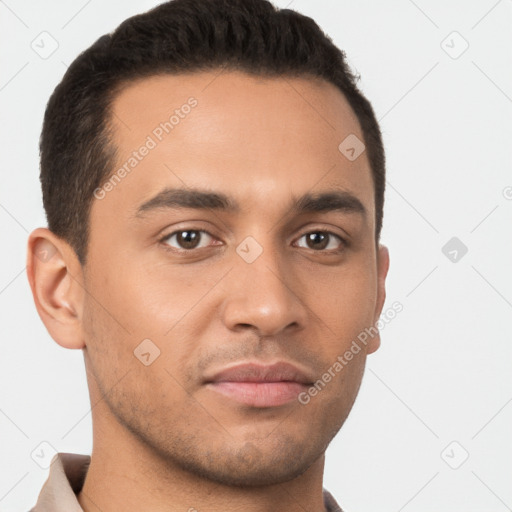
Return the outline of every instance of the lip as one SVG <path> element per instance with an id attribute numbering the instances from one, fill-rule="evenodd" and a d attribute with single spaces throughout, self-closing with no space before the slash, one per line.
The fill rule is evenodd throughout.
<path id="1" fill-rule="evenodd" d="M 238 364 L 224 369 L 204 381 L 206 387 L 237 402 L 254 407 L 270 407 L 282 405 L 297 399 L 297 396 L 311 385 L 313 380 L 306 372 L 291 364 L 283 361 L 279 361 L 272 364 L 250 363 Z"/>

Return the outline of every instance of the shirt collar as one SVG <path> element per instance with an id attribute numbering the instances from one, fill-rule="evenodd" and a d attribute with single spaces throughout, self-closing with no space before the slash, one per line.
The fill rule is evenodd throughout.
<path id="1" fill-rule="evenodd" d="M 40 493 L 36 504 L 30 512 L 83 512 L 76 495 L 82 488 L 89 465 L 91 457 L 86 455 L 67 453 L 57 453 L 52 459 L 50 467 L 50 473 Z"/>

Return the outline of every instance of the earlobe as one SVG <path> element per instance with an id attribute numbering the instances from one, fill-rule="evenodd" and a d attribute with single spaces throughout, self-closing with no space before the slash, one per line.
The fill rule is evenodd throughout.
<path id="1" fill-rule="evenodd" d="M 81 325 L 84 294 L 83 290 L 81 266 L 73 250 L 68 244 L 46 228 L 38 228 L 29 235 L 27 251 L 27 275 L 38 314 L 52 337 L 58 344 L 66 348 L 80 349 L 85 346 Z"/>
<path id="2" fill-rule="evenodd" d="M 377 295 L 374 319 L 374 326 L 376 326 L 382 312 L 386 296 L 385 282 L 389 268 L 389 252 L 387 247 L 381 244 L 379 244 L 377 256 Z M 374 353 L 381 345 L 380 332 L 376 333 L 368 345 L 367 354 Z"/>
<path id="3" fill-rule="evenodd" d="M 380 333 L 381 332 L 377 332 L 377 334 L 373 335 L 372 339 L 371 340 L 367 345 L 367 352 L 366 350 L 367 355 L 373 353 L 378 350 L 381 344 Z"/>

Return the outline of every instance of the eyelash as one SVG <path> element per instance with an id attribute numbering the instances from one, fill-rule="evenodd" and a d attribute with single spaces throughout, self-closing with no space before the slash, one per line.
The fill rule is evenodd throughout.
<path id="1" fill-rule="evenodd" d="M 189 249 L 179 249 L 170 246 L 164 242 L 173 236 L 185 232 L 195 232 L 207 235 L 215 239 L 215 237 L 205 230 L 199 229 L 188 228 L 175 231 L 159 239 L 159 241 L 165 250 L 174 254 L 181 253 L 193 253 L 194 251 L 198 251 L 202 249 L 206 249 L 211 246 Z M 326 230 L 314 230 L 303 233 L 299 238 L 300 241 L 305 235 L 321 233 L 339 239 L 341 248 L 328 250 L 323 249 L 317 250 L 305 247 L 307 249 L 316 253 L 331 254 L 338 254 L 348 247 L 348 242 L 342 237 L 336 233 Z"/>

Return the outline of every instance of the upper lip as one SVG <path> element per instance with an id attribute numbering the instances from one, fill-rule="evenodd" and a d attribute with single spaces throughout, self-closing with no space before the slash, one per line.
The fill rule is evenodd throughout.
<path id="1" fill-rule="evenodd" d="M 271 382 L 290 381 L 305 384 L 312 384 L 312 379 L 306 372 L 291 364 L 283 361 L 279 361 L 272 364 L 254 363 L 243 363 L 228 367 L 215 374 L 210 378 L 205 379 L 207 383 L 214 382 L 228 381 L 235 382 Z"/>

